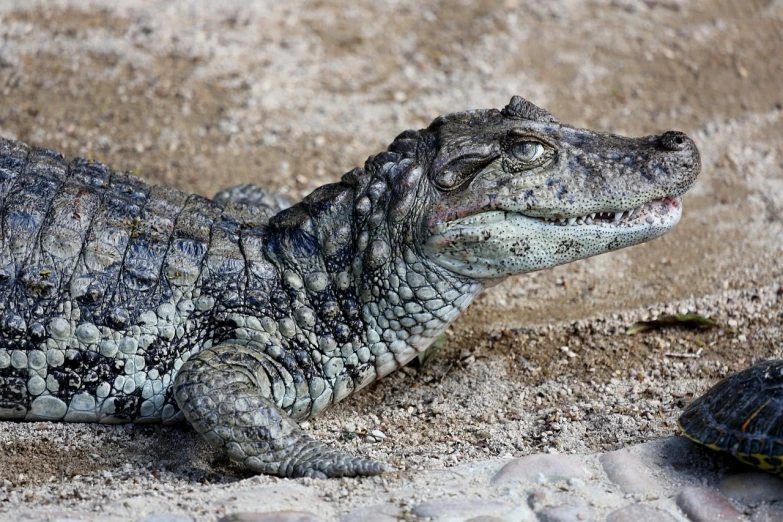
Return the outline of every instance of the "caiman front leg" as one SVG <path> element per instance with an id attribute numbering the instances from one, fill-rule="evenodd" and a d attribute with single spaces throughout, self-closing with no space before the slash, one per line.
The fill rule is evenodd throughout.
<path id="1" fill-rule="evenodd" d="M 291 202 L 286 197 L 253 184 L 243 184 L 222 190 L 215 195 L 215 201 L 224 206 L 229 205 L 243 205 L 251 207 L 259 207 L 269 211 L 273 215 L 291 206 Z"/>
<path id="2" fill-rule="evenodd" d="M 216 194 L 215 201 L 236 218 L 246 223 L 258 226 L 267 224 L 272 217 L 281 211 L 291 206 L 290 201 L 283 196 L 252 184 L 245 184 L 226 189 Z"/>
<path id="3" fill-rule="evenodd" d="M 380 474 L 385 469 L 380 462 L 356 457 L 331 448 L 307 435 L 289 415 L 272 400 L 274 376 L 278 372 L 273 361 L 264 353 L 262 347 L 228 343 L 201 351 L 182 365 L 174 381 L 174 397 L 190 424 L 215 447 L 224 448 L 231 459 L 257 472 L 289 477 L 306 477 L 321 478 Z"/>

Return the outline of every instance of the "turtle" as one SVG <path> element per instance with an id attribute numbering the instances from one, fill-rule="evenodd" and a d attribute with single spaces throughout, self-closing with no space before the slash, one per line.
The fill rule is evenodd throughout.
<path id="1" fill-rule="evenodd" d="M 696 443 L 714 450 L 728 453 L 744 463 L 783 477 L 783 358 L 762 362 L 725 378 L 686 407 L 678 422 L 683 435 Z"/>

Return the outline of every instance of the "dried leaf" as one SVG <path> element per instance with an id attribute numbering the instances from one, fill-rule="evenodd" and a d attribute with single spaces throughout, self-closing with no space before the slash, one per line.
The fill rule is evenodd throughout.
<path id="1" fill-rule="evenodd" d="M 626 330 L 626 335 L 632 335 L 668 326 L 682 326 L 692 328 L 711 328 L 717 326 L 714 321 L 698 314 L 683 314 L 679 315 L 664 315 L 655 320 L 649 321 L 644 321 L 636 322 Z"/>

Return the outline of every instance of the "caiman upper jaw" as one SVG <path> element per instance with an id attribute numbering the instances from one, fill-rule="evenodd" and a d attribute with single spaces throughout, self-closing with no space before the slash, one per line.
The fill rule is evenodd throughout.
<path id="1" fill-rule="evenodd" d="M 605 227 L 618 226 L 630 226 L 644 222 L 651 224 L 655 222 L 656 216 L 661 214 L 668 215 L 681 211 L 683 199 L 678 196 L 666 196 L 665 198 L 655 199 L 633 209 L 624 211 L 596 212 L 579 217 L 537 218 L 554 225 L 565 226 L 577 226 L 592 225 Z"/>
<path id="2" fill-rule="evenodd" d="M 582 216 L 576 217 L 559 217 L 555 218 L 549 217 L 537 218 L 555 225 L 566 226 L 579 226 L 586 225 L 609 226 L 621 226 L 630 225 L 644 221 L 651 224 L 655 218 L 652 214 L 663 206 L 675 208 L 681 207 L 682 201 L 680 197 L 676 196 L 667 196 L 667 197 L 650 201 L 636 208 L 629 210 L 597 212 Z"/>
<path id="3" fill-rule="evenodd" d="M 701 167 L 699 154 L 695 144 L 686 134 L 678 131 L 669 131 L 662 134 L 643 138 L 631 139 L 610 135 L 603 135 L 595 142 L 611 144 L 603 152 L 596 144 L 576 146 L 566 143 L 561 153 L 571 159 L 560 162 L 569 164 L 567 169 L 553 167 L 554 173 L 531 192 L 538 198 L 533 204 L 519 205 L 520 198 L 510 199 L 494 208 L 516 211 L 526 216 L 567 225 L 626 222 L 636 217 L 653 202 L 669 198 L 679 198 L 694 184 Z M 539 188 L 552 185 L 560 191 L 555 195 Z"/>

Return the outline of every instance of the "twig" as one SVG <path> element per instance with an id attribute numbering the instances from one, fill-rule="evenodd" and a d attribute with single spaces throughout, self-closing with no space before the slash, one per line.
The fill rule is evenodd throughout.
<path id="1" fill-rule="evenodd" d="M 695 353 L 682 353 L 666 352 L 664 355 L 667 357 L 682 358 L 699 358 L 701 353 L 703 349 L 699 347 L 699 350 Z"/>
<path id="2" fill-rule="evenodd" d="M 439 381 L 438 382 L 439 384 L 443 383 L 443 381 L 452 368 L 454 364 L 454 362 L 452 361 L 446 370 L 440 377 Z"/>

